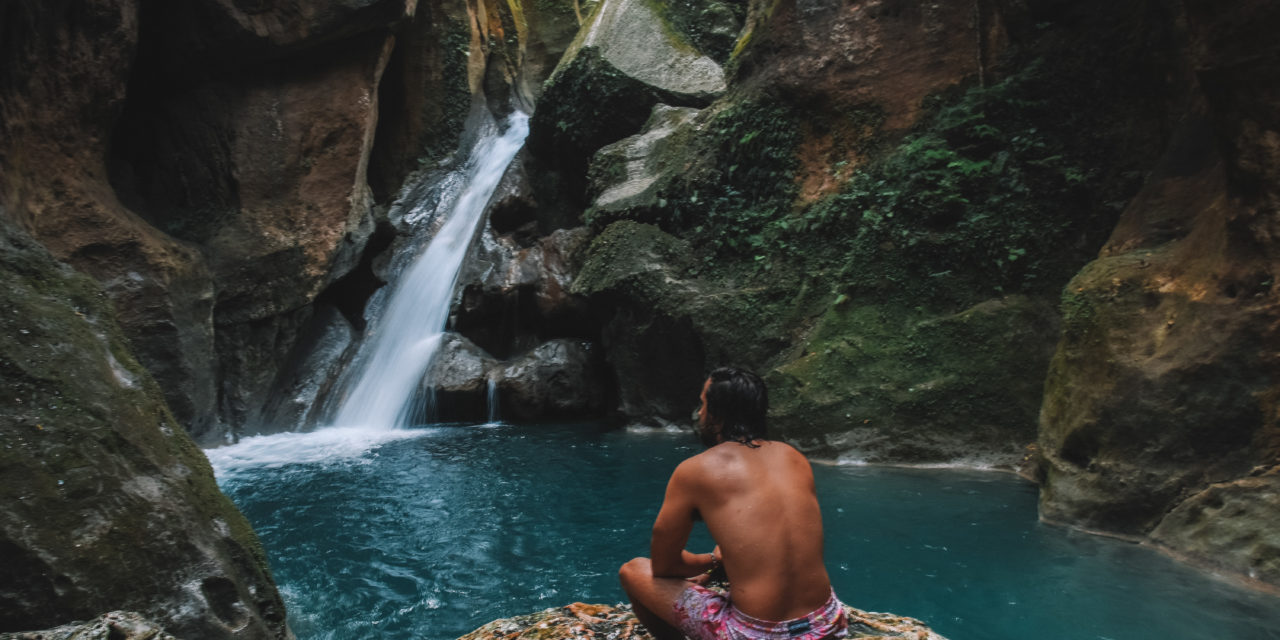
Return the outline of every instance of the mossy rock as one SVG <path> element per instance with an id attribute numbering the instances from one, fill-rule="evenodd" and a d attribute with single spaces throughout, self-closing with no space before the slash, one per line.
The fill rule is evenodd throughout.
<path id="1" fill-rule="evenodd" d="M 1276 318 L 1270 307 L 1256 303 L 1270 291 L 1269 275 L 1263 288 L 1232 285 L 1236 297 L 1214 291 L 1181 263 L 1179 248 L 1173 244 L 1099 259 L 1086 267 L 1069 283 L 1063 297 L 1065 331 L 1047 376 L 1039 441 L 1042 479 L 1041 514 L 1048 519 L 1135 536 L 1147 535 L 1188 495 L 1204 490 L 1211 483 L 1244 476 L 1255 466 L 1273 464 L 1278 449 L 1273 405 L 1276 371 L 1273 361 L 1257 346 L 1269 342 Z"/>
<path id="2" fill-rule="evenodd" d="M 673 30 L 648 0 L 603 0 L 594 10 L 544 86 L 531 120 L 527 148 L 539 161 L 540 176 L 534 176 L 535 186 L 543 201 L 568 198 L 569 208 L 582 207 L 588 161 L 599 148 L 638 132 L 655 104 L 698 107 L 706 106 L 726 89 L 722 69 Z"/>
<path id="3" fill-rule="evenodd" d="M 0 218 L 0 329 L 0 406 L 4 445 L 0 452 L 0 550 L 5 558 L 0 604 L 0 629 L 39 629 L 117 609 L 132 609 L 162 622 L 173 634 L 206 638 L 287 638 L 283 602 L 271 579 L 263 551 L 246 520 L 218 489 L 208 461 L 168 411 L 156 383 L 130 354 L 110 304 L 95 282 L 59 263 L 25 235 Z"/>
<path id="4" fill-rule="evenodd" d="M 868 304 L 840 298 L 830 307 L 801 346 L 797 355 L 776 367 L 768 376 L 773 399 L 772 423 L 777 434 L 819 455 L 842 455 L 865 461 L 929 463 L 958 462 L 1009 467 L 1017 463 L 1035 438 L 1043 377 L 1059 333 L 1052 303 L 1045 300 L 1017 296 L 991 300 L 955 314 L 936 315 L 919 308 Z"/>
<path id="5" fill-rule="evenodd" d="M 669 223 L 666 216 L 671 210 L 665 194 L 694 162 L 691 138 L 697 135 L 698 127 L 695 121 L 699 110 L 657 104 L 654 108 L 642 132 L 600 149 L 593 157 L 588 176 L 591 190 L 591 208 L 583 215 L 587 223 L 602 227 L 615 220 L 630 219 L 658 224 Z"/>

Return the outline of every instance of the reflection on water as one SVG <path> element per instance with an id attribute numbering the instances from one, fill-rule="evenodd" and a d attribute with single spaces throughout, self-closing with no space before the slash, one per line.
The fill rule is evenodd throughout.
<path id="1" fill-rule="evenodd" d="M 367 638 L 453 639 L 493 619 L 579 601 L 612 603 L 624 599 L 615 579 L 618 564 L 647 552 L 649 530 L 672 468 L 697 450 L 690 435 L 612 432 L 587 425 L 567 427 L 435 427 L 401 431 L 406 436 L 377 444 L 325 435 L 325 430 L 297 436 L 280 450 L 259 442 L 256 451 L 242 445 L 210 451 L 223 488 L 248 516 L 262 538 L 288 606 L 291 626 L 301 640 Z M 816 474 L 826 522 L 828 566 L 840 597 L 857 607 L 919 617 L 953 640 L 1014 639 L 1280 639 L 1280 600 L 1220 583 L 1142 547 L 1038 524 L 1035 514 L 1035 488 L 1006 474 L 816 466 Z M 700 527 L 691 548 L 709 550 L 711 541 Z M 347 443 L 306 446 L 307 436 Z M 327 449 L 339 456 L 313 455 Z"/>

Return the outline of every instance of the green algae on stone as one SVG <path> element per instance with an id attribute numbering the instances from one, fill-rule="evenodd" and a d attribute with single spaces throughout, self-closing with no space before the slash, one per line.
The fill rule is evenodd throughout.
<path id="1" fill-rule="evenodd" d="M 768 375 L 773 399 L 772 423 L 779 434 L 820 455 L 850 455 L 866 461 L 921 462 L 969 461 L 973 464 L 1011 466 L 1017 463 L 1035 437 L 1041 385 L 1057 333 L 1053 306 L 1044 301 L 1016 296 L 984 303 L 958 313 L 941 316 L 916 308 L 843 302 L 832 306 L 798 347 L 799 355 L 784 362 Z"/>

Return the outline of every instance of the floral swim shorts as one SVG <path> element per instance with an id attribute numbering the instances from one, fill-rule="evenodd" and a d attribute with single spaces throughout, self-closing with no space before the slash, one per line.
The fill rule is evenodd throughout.
<path id="1" fill-rule="evenodd" d="M 816 640 L 847 637 L 848 625 L 843 606 L 833 593 L 824 605 L 806 616 L 779 622 L 762 620 L 746 615 L 732 606 L 729 595 L 697 585 L 691 585 L 681 593 L 674 604 L 679 629 L 692 640 Z"/>

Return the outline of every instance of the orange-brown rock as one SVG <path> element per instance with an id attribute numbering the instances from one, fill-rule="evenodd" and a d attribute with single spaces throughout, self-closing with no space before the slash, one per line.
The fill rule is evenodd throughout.
<path id="1" fill-rule="evenodd" d="M 866 139 L 880 131 L 901 132 L 917 122 L 926 98 L 943 91 L 970 77 L 983 83 L 992 72 L 1008 42 L 1006 13 L 1015 21 L 1023 19 L 1024 9 L 1013 3 L 989 1 L 920 3 L 907 0 L 864 0 L 859 2 L 775 0 L 752 3 L 747 27 L 738 43 L 736 85 L 769 89 L 814 112 L 828 114 L 806 124 L 800 155 L 803 161 L 798 177 L 806 201 L 836 191 L 854 167 L 869 159 L 864 152 Z M 859 122 L 841 118 L 840 114 L 857 109 L 881 117 L 880 122 Z M 839 162 L 846 175 L 833 175 L 829 168 Z"/>

